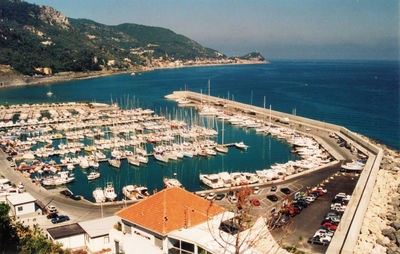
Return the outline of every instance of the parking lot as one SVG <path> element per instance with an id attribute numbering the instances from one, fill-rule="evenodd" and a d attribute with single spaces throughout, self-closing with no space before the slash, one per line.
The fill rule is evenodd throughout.
<path id="1" fill-rule="evenodd" d="M 329 178 L 329 182 L 324 184 L 324 188 L 327 189 L 327 193 L 319 197 L 299 214 L 292 218 L 291 222 L 285 227 L 276 229 L 271 232 L 273 236 L 278 242 L 282 241 L 285 246 L 295 246 L 304 251 L 314 253 L 325 253 L 327 246 L 312 244 L 307 243 L 308 238 L 313 236 L 316 231 L 321 228 L 321 222 L 330 209 L 330 205 L 336 194 L 342 192 L 351 195 L 359 177 L 355 175 L 339 173 Z"/>
<path id="2" fill-rule="evenodd" d="M 249 214 L 255 217 L 261 216 L 269 216 L 274 208 L 279 209 L 282 205 L 283 200 L 289 196 L 291 200 L 296 192 L 305 192 L 318 185 L 322 185 L 327 191 L 324 195 L 319 197 L 306 208 L 302 210 L 300 214 L 290 219 L 290 223 L 284 227 L 272 230 L 271 233 L 277 242 L 281 242 L 286 246 L 294 246 L 307 252 L 316 253 L 325 253 L 327 246 L 311 244 L 307 243 L 308 238 L 313 236 L 316 231 L 321 228 L 321 223 L 327 213 L 330 209 L 331 202 L 337 193 L 342 192 L 351 195 L 359 177 L 353 174 L 344 174 L 339 171 L 340 165 L 334 167 L 330 167 L 306 176 L 288 181 L 277 185 L 277 191 L 271 191 L 272 184 L 260 188 L 259 192 L 250 196 L 249 199 L 256 199 L 260 201 L 260 206 L 252 206 Z M 224 207 L 229 211 L 237 205 L 230 202 L 226 196 L 221 200 L 215 200 L 216 203 Z M 279 199 L 275 202 L 268 199 L 267 195 L 275 194 Z M 290 196 L 285 194 L 280 189 L 285 187 L 289 188 L 291 192 Z"/>
<path id="3" fill-rule="evenodd" d="M 271 211 L 275 208 L 276 210 L 280 208 L 284 199 L 288 196 L 281 191 L 281 188 L 289 188 L 291 192 L 289 196 L 291 198 L 293 197 L 295 193 L 307 191 L 309 188 L 321 183 L 325 179 L 335 173 L 340 168 L 337 166 L 335 167 L 328 167 L 314 173 L 290 180 L 282 183 L 276 184 L 278 190 L 274 191 L 271 191 L 272 184 L 261 187 L 259 193 L 250 195 L 249 199 L 256 199 L 260 201 L 260 206 L 254 206 L 250 211 L 250 215 L 257 217 L 261 215 L 264 216 L 270 215 Z M 231 210 L 236 204 L 232 204 L 226 197 L 221 200 L 215 200 L 216 203 L 224 207 L 228 210 Z M 278 201 L 274 202 L 268 199 L 267 200 L 267 195 L 271 195 L 272 193 L 278 197 Z M 225 191 L 224 194 L 228 194 Z"/>

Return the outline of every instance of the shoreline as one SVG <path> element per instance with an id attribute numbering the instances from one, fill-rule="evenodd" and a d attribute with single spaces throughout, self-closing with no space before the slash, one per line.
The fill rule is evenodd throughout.
<path id="1" fill-rule="evenodd" d="M 18 87 L 52 83 L 80 80 L 90 79 L 116 75 L 132 73 L 139 72 L 148 72 L 156 70 L 169 69 L 175 69 L 195 67 L 217 66 L 238 65 L 265 64 L 269 64 L 269 61 L 253 61 L 255 62 L 233 63 L 221 63 L 205 64 L 187 65 L 166 67 L 145 67 L 142 69 L 136 69 L 116 71 L 108 71 L 86 72 L 64 72 L 49 76 L 36 76 L 30 77 L 22 76 L 18 76 L 14 79 L 4 80 L 5 81 L 0 80 L 0 89 L 5 88 Z"/>

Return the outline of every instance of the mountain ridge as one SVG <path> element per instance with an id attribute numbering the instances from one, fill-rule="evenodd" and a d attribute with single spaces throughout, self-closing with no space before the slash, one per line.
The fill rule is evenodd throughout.
<path id="1" fill-rule="evenodd" d="M 7 66 L 18 73 L 29 76 L 40 75 L 50 75 L 61 72 L 123 71 L 136 70 L 148 70 L 156 68 L 169 68 L 198 65 L 260 62 L 266 62 L 260 53 L 251 53 L 243 57 L 229 57 L 218 51 L 204 47 L 197 42 L 185 36 L 166 28 L 127 23 L 112 26 L 103 24 L 87 19 L 79 19 L 69 18 L 60 12 L 51 7 L 32 4 L 19 0 L 0 0 L 0 65 Z"/>

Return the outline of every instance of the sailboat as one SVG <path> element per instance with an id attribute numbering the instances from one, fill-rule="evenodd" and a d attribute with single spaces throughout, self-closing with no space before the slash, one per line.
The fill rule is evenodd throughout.
<path id="1" fill-rule="evenodd" d="M 49 91 L 45 94 L 49 97 L 50 97 L 54 94 L 50 91 Z"/>
<path id="2" fill-rule="evenodd" d="M 218 152 L 225 153 L 229 152 L 228 151 L 228 147 L 227 147 L 223 145 L 224 143 L 224 120 L 223 118 L 222 129 L 222 143 L 221 145 L 217 145 L 215 148 Z"/>

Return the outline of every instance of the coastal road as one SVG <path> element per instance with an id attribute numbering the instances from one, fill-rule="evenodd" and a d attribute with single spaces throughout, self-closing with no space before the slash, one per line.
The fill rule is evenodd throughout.
<path id="1" fill-rule="evenodd" d="M 10 162 L 6 160 L 6 154 L 1 151 L 0 154 L 0 172 L 3 177 L 9 179 L 12 183 L 19 184 L 21 181 L 27 191 L 35 198 L 40 201 L 45 205 L 53 205 L 57 207 L 59 214 L 68 215 L 72 220 L 64 224 L 99 218 L 103 216 L 106 217 L 112 215 L 124 207 L 124 204 L 98 206 L 85 200 L 76 201 L 65 197 L 59 193 L 60 189 L 47 190 L 39 184 L 34 184 L 30 178 L 23 177 L 22 173 L 19 172 L 10 167 Z M 40 224 L 42 228 L 46 228 L 52 225 L 49 220 Z"/>

